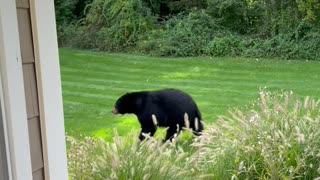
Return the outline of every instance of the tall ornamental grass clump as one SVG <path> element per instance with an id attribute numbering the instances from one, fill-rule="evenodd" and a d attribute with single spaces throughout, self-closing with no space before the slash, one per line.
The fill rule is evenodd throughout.
<path id="1" fill-rule="evenodd" d="M 162 180 L 171 179 L 176 179 L 180 177 L 185 177 L 189 172 L 182 169 L 177 165 L 183 161 L 187 154 L 181 150 L 183 149 L 175 148 L 173 144 L 167 143 L 163 144 L 160 140 L 151 138 L 149 137 L 147 141 L 140 142 L 135 133 L 128 141 L 128 139 L 120 137 L 115 133 L 114 143 L 106 143 L 102 144 L 101 149 L 102 152 L 100 157 L 98 158 L 99 176 L 102 179 L 108 178 L 113 179 L 158 179 Z"/>
<path id="2" fill-rule="evenodd" d="M 80 140 L 70 136 L 66 136 L 67 150 L 68 167 L 69 177 L 70 180 L 89 180 L 96 179 L 97 165 L 97 149 L 99 145 L 98 140 L 90 137 L 86 137 L 82 140 Z"/>
<path id="3" fill-rule="evenodd" d="M 300 179 L 312 179 L 320 176 L 320 102 L 308 97 L 302 101 L 291 93 L 286 92 L 278 94 L 262 91 L 260 94 L 260 99 L 251 107 L 247 109 L 238 109 L 231 111 L 229 116 L 221 116 L 215 124 L 210 126 L 193 144 L 198 150 L 192 157 L 192 162 L 199 172 L 211 174 L 217 179 L 291 179 L 295 178 Z"/>
<path id="4" fill-rule="evenodd" d="M 184 161 L 188 154 L 184 152 L 182 148 L 173 143 L 162 143 L 162 141 L 158 139 L 147 137 L 148 140 L 141 142 L 137 137 L 137 133 L 130 133 L 125 137 L 120 137 L 116 131 L 112 142 L 105 142 L 104 140 L 100 139 L 85 138 L 84 140 L 79 140 L 69 137 L 67 138 L 68 146 L 68 166 L 70 179 L 79 180 L 102 179 L 158 179 L 156 180 L 178 179 L 186 176 L 188 177 L 192 172 L 183 169 L 184 165 Z"/>

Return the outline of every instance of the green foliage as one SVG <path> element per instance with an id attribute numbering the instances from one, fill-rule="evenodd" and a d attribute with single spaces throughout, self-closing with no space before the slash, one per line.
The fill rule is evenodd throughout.
<path id="1" fill-rule="evenodd" d="M 60 45 L 71 47 L 117 52 L 135 51 L 158 56 L 199 56 L 203 55 L 218 56 L 228 56 L 265 57 L 295 59 L 308 59 L 319 60 L 320 52 L 317 44 L 320 25 L 320 3 L 315 0 L 284 0 L 274 1 L 252 0 L 209 0 L 193 1 L 181 0 L 177 1 L 143 0 L 92 0 L 68 0 L 64 2 L 56 0 L 57 26 Z M 79 15 L 79 11 L 85 2 L 92 2 L 84 9 L 84 15 Z"/>
<path id="2" fill-rule="evenodd" d="M 182 14 L 174 17 L 167 21 L 163 27 L 163 28 L 151 31 L 146 36 L 142 36 L 138 49 L 141 49 L 145 52 L 150 53 L 155 55 L 166 56 L 195 56 L 199 55 L 204 54 L 204 50 L 207 45 L 209 41 L 215 34 L 215 30 L 218 31 L 223 28 L 217 25 L 216 25 L 215 21 L 212 20 L 210 16 L 203 11 L 196 11 L 190 13 L 186 16 Z"/>
<path id="3" fill-rule="evenodd" d="M 295 38 L 295 35 L 299 36 L 299 33 L 290 35 L 286 34 L 280 34 L 269 39 L 265 40 L 261 40 L 257 39 L 253 40 L 254 43 L 244 52 L 245 55 L 251 57 L 278 57 L 286 59 L 299 59 L 297 58 L 320 60 L 320 54 L 319 52 L 320 48 L 319 44 L 320 40 L 320 34 L 316 32 L 309 32 L 301 38 Z"/>
<path id="4" fill-rule="evenodd" d="M 319 22 L 320 18 L 320 14 L 319 9 L 320 11 L 320 5 L 318 1 L 316 0 L 297 0 L 298 10 L 299 8 L 300 12 L 304 14 L 305 19 L 313 21 L 315 21 Z"/>
<path id="5" fill-rule="evenodd" d="M 150 29 L 154 26 L 154 17 L 151 16 L 151 12 L 149 8 L 145 4 L 142 0 L 96 0 L 88 6 L 87 11 L 86 17 L 83 23 L 88 27 L 87 32 L 92 33 L 92 32 L 96 33 L 96 38 L 100 42 L 99 49 L 104 50 L 120 51 L 123 49 L 133 47 L 138 39 L 138 35 L 144 33 Z"/>
<path id="6" fill-rule="evenodd" d="M 58 24 L 62 24 L 68 22 L 69 22 L 75 18 L 75 16 L 73 13 L 74 10 L 78 1 L 79 0 L 55 0 L 54 2 L 55 6 L 56 20 Z"/>
<path id="7" fill-rule="evenodd" d="M 98 37 L 96 32 L 87 31 L 87 28 L 84 27 L 74 23 L 64 26 L 63 30 L 60 34 L 59 44 L 63 44 L 66 47 L 77 47 L 83 49 L 90 49 L 99 50 L 101 44 Z"/>
<path id="8" fill-rule="evenodd" d="M 73 13 L 74 10 L 77 2 L 79 1 L 77 0 L 65 0 L 67 1 L 61 0 L 56 0 L 54 1 L 55 7 L 56 20 L 57 28 L 58 40 L 62 42 L 65 38 L 65 31 L 64 33 L 66 26 L 68 29 L 68 23 L 70 23 L 75 17 Z"/>
<path id="9" fill-rule="evenodd" d="M 240 36 L 236 36 L 229 33 L 230 34 L 225 34 L 225 36 L 218 36 L 214 37 L 212 41 L 210 41 L 210 42 L 206 48 L 206 52 L 208 55 L 215 56 L 234 56 L 241 55 L 243 50 L 244 50 L 244 41 Z"/>
<path id="10" fill-rule="evenodd" d="M 145 0 L 145 1 L 148 6 L 152 11 L 155 16 L 158 16 L 160 21 L 169 17 L 170 16 L 176 15 L 180 13 L 185 13 L 191 11 L 189 10 L 197 9 L 201 9 L 206 8 L 207 4 L 207 0 L 174 0 L 176 1 L 168 0 Z"/>
<path id="11" fill-rule="evenodd" d="M 78 27 L 78 26 L 75 25 L 80 18 L 83 18 L 84 14 L 84 8 L 87 4 L 91 2 L 93 0 L 54 0 L 56 18 L 57 32 L 58 36 L 59 44 L 64 46 L 77 45 L 79 46 L 82 43 L 75 43 L 75 38 L 79 38 L 82 36 L 81 32 Z"/>
<path id="12" fill-rule="evenodd" d="M 79 140 L 69 137 L 67 138 L 68 146 L 68 159 L 70 179 L 195 179 L 251 179 L 312 179 L 320 177 L 320 133 L 319 129 L 320 121 L 320 100 L 316 100 L 307 96 L 303 99 L 295 97 L 292 92 L 272 93 L 261 90 L 259 100 L 249 107 L 231 110 L 230 115 L 219 117 L 218 122 L 208 126 L 201 136 L 195 138 L 191 144 L 180 140 L 170 143 L 162 143 L 159 139 L 147 137 L 147 141 L 140 142 L 136 137 L 138 132 L 133 132 L 122 138 L 115 131 L 113 142 L 107 142 L 90 138 Z"/>
<path id="13" fill-rule="evenodd" d="M 174 12 L 187 12 L 194 9 L 203 9 L 207 7 L 207 1 L 205 0 L 181 0 L 175 1 L 165 0 L 166 3 L 169 8 L 171 13 L 170 14 L 172 15 L 176 13 Z"/>
<path id="14" fill-rule="evenodd" d="M 268 39 L 250 38 L 230 33 L 224 36 L 220 36 L 214 37 L 212 41 L 208 45 L 206 49 L 205 54 L 213 56 L 234 56 L 257 57 L 261 57 L 259 58 L 268 57 L 270 58 L 275 57 L 286 59 L 309 59 L 320 60 L 320 49 L 319 45 L 320 39 L 320 34 L 317 32 L 308 31 L 306 34 L 302 28 L 294 33 L 286 34 L 279 34 Z"/>
<path id="15" fill-rule="evenodd" d="M 248 28 L 248 16 L 247 18 L 248 9 L 246 0 L 208 0 L 208 4 L 207 13 L 213 17 L 214 18 L 218 20 L 219 24 L 220 24 L 234 31 L 242 33 L 245 33 Z"/>

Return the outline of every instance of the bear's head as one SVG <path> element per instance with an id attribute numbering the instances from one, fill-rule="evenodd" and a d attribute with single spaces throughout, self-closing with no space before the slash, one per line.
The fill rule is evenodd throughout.
<path id="1" fill-rule="evenodd" d="M 132 113 L 136 114 L 138 110 L 139 110 L 141 105 L 142 99 L 141 95 L 138 93 L 126 93 L 126 94 L 120 97 L 116 102 L 112 111 L 113 114 L 121 114 Z"/>

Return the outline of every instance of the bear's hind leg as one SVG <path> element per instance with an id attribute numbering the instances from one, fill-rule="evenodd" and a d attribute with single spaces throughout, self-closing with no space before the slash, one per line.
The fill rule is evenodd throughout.
<path id="1" fill-rule="evenodd" d="M 193 134 L 197 136 L 201 135 L 201 133 L 203 130 L 203 125 L 200 120 L 197 119 L 199 118 L 195 118 L 194 125 L 192 128 L 193 132 Z"/>
<path id="2" fill-rule="evenodd" d="M 179 135 L 179 134 L 181 130 L 182 129 L 178 127 L 178 128 L 169 127 L 169 129 L 167 130 L 165 139 L 162 141 L 165 142 L 168 140 L 172 141 L 172 139 Z"/>

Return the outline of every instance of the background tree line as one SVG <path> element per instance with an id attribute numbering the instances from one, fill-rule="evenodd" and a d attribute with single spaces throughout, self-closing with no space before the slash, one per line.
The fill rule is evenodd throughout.
<path id="1" fill-rule="evenodd" d="M 316 0 L 55 0 L 58 36 L 60 46 L 116 52 L 137 52 L 160 56 L 197 56 L 201 55 L 222 56 L 267 57 L 305 59 L 320 60 L 320 2 Z"/>

